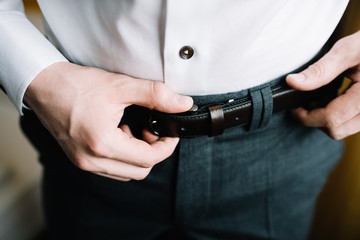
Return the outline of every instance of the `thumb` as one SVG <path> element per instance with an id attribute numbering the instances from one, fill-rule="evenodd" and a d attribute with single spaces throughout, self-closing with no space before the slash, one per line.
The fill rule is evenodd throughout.
<path id="1" fill-rule="evenodd" d="M 330 82 L 346 70 L 358 64 L 357 60 L 358 56 L 353 52 L 356 52 L 353 47 L 356 47 L 353 42 L 354 40 L 358 41 L 358 39 L 354 39 L 353 35 L 340 40 L 333 46 L 331 50 L 315 63 L 311 65 L 306 69 L 299 73 L 287 75 L 286 79 L 287 83 L 292 87 L 299 90 L 311 90 L 316 89 Z"/>
<path id="2" fill-rule="evenodd" d="M 188 96 L 184 96 L 176 93 L 163 83 L 158 81 L 151 81 L 147 80 L 133 79 L 129 85 L 128 83 L 127 96 L 127 103 L 134 104 L 158 110 L 162 112 L 173 113 L 185 112 L 191 109 L 193 105 L 193 99 Z"/>

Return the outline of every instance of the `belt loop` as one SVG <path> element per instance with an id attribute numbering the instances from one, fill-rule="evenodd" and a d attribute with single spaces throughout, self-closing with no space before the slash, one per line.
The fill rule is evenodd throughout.
<path id="1" fill-rule="evenodd" d="M 261 93 L 263 102 L 263 116 L 260 124 L 259 127 L 264 127 L 267 125 L 271 118 L 273 111 L 273 98 L 272 93 L 270 88 L 270 84 L 266 87 L 261 89 Z"/>
<path id="2" fill-rule="evenodd" d="M 225 122 L 224 113 L 221 105 L 213 105 L 215 106 L 211 106 L 208 108 L 210 112 L 211 122 L 211 131 L 209 136 L 213 136 L 220 135 L 224 132 L 225 126 Z"/>
<path id="3" fill-rule="evenodd" d="M 260 92 L 260 89 L 257 88 L 253 90 L 250 90 L 250 96 L 252 103 L 252 114 L 251 121 L 249 129 L 250 131 L 258 128 L 260 124 L 261 120 L 262 113 L 263 107 L 263 103 L 262 96 Z"/>

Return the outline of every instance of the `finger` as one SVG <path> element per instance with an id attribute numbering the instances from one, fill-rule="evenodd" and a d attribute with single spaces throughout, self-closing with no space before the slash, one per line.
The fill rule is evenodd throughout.
<path id="1" fill-rule="evenodd" d="M 325 108 L 320 108 L 310 111 L 307 110 L 303 108 L 299 108 L 292 111 L 294 116 L 298 120 L 304 125 L 308 127 L 324 127 L 326 124 L 325 117 L 326 115 Z"/>
<path id="2" fill-rule="evenodd" d="M 326 54 L 319 60 L 300 73 L 288 75 L 286 79 L 288 84 L 292 87 L 299 90 L 312 90 L 320 87 L 327 84 L 341 74 L 342 72 L 359 64 L 359 58 L 360 46 L 359 42 L 360 38 L 360 31 L 354 34 L 344 38 L 335 43 L 335 44 L 327 54 Z"/>
<path id="3" fill-rule="evenodd" d="M 353 68 L 348 70 L 347 72 L 346 70 L 346 76 L 354 82 L 360 82 L 360 65 L 357 65 L 357 66 Z"/>
<path id="4" fill-rule="evenodd" d="M 334 129 L 358 115 L 360 112 L 360 83 L 356 83 L 343 94 L 339 96 L 329 103 L 325 108 L 321 108 L 310 111 L 308 111 L 302 108 L 296 109 L 294 112 L 295 116 L 306 126 L 319 127 L 325 127 L 329 129 Z"/>
<path id="5" fill-rule="evenodd" d="M 105 138 L 103 134 L 101 141 L 100 139 L 95 143 L 88 147 L 89 154 L 97 157 L 113 159 L 142 167 L 151 167 L 170 156 L 178 143 L 179 139 L 177 138 L 170 138 L 168 137 L 160 138 L 155 142 L 150 144 L 142 140 L 137 139 L 126 134 L 119 128 L 116 128 L 111 131 L 111 136 Z"/>
<path id="6" fill-rule="evenodd" d="M 180 139 L 177 138 L 163 137 L 150 144 L 145 142 L 145 141 L 134 138 L 130 138 L 128 142 L 123 142 L 123 146 L 122 148 L 127 150 L 125 152 L 119 151 L 118 155 L 121 160 L 125 162 L 130 163 L 142 167 L 151 167 L 169 157 L 174 151 Z"/>
<path id="7" fill-rule="evenodd" d="M 120 127 L 119 128 L 125 133 L 131 137 L 134 137 L 129 126 L 125 124 L 124 125 L 120 125 Z"/>
<path id="8" fill-rule="evenodd" d="M 155 143 L 158 139 L 159 141 L 159 136 L 157 136 L 153 134 L 148 130 L 147 129 L 143 129 L 143 134 L 142 132 L 143 138 L 143 140 L 150 144 L 153 143 Z"/>
<path id="9" fill-rule="evenodd" d="M 100 173 L 119 178 L 126 179 L 143 180 L 150 172 L 152 168 L 151 167 L 147 168 L 144 168 L 132 165 L 119 161 L 111 159 L 99 158 L 92 158 L 88 164 L 87 164 L 90 168 L 86 170 L 88 171 Z"/>
<path id="10" fill-rule="evenodd" d="M 345 138 L 356 133 L 360 131 L 360 114 L 356 115 L 356 116 L 337 127 L 332 129 L 329 129 L 325 132 L 327 132 L 329 136 L 336 140 L 340 140 Z"/>
<path id="11" fill-rule="evenodd" d="M 329 103 L 326 107 L 327 115 L 328 115 L 327 120 L 329 127 L 336 127 L 358 115 L 360 111 L 360 83 L 355 83 L 343 94 L 339 96 Z"/>
<path id="12" fill-rule="evenodd" d="M 163 112 L 172 113 L 184 112 L 190 110 L 193 104 L 193 101 L 191 97 L 180 95 L 173 91 L 163 83 L 158 81 L 152 81 L 136 79 L 131 79 L 126 82 L 126 86 L 122 86 L 123 89 L 126 89 L 126 101 L 130 104 L 134 104 L 147 107 L 151 109 L 156 109 Z"/>
<path id="13" fill-rule="evenodd" d="M 99 172 L 92 172 L 95 174 L 103 177 L 110 178 L 112 179 L 121 181 L 126 182 L 132 180 L 130 179 L 124 178 L 110 175 Z"/>

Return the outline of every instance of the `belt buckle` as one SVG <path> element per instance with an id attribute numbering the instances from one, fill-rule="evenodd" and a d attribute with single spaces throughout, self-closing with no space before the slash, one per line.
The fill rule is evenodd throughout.
<path id="1" fill-rule="evenodd" d="M 146 128 L 152 133 L 157 136 L 160 136 L 160 132 L 159 134 L 160 129 L 158 123 L 158 121 L 153 119 L 153 114 L 155 110 L 151 110 L 153 109 L 149 110 L 147 119 L 147 124 Z"/>

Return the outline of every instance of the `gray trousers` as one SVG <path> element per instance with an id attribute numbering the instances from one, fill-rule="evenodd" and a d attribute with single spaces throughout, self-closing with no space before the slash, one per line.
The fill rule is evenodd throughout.
<path id="1" fill-rule="evenodd" d="M 56 142 L 31 112 L 27 111 L 21 121 L 22 129 L 40 153 L 40 160 L 44 166 L 43 191 L 44 206 L 49 234 L 55 239 L 146 239 L 225 239 L 306 239 L 311 221 L 315 201 L 329 173 L 342 155 L 342 142 L 332 140 L 318 129 L 305 127 L 292 118 L 288 111 L 271 115 L 272 98 L 269 94 L 269 86 L 280 80 L 276 80 L 268 84 L 248 90 L 228 94 L 194 97 L 196 104 L 202 105 L 226 100 L 247 95 L 251 96 L 254 106 L 253 118 L 250 127 L 238 127 L 226 130 L 223 135 L 212 137 L 207 136 L 181 140 L 176 150 L 172 156 L 155 166 L 149 176 L 143 181 L 120 182 L 85 172 L 77 168 L 69 161 Z"/>

